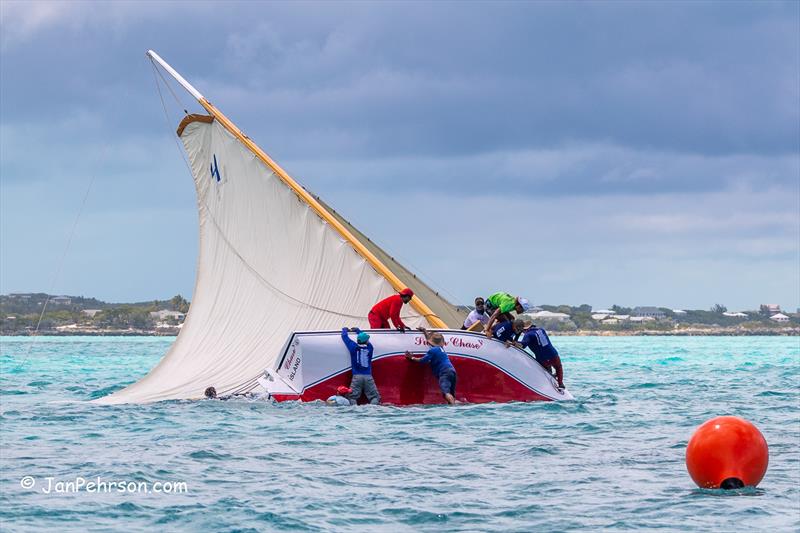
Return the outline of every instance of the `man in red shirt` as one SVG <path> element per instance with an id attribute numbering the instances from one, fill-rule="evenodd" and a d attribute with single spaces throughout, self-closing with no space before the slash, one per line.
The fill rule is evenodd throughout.
<path id="1" fill-rule="evenodd" d="M 404 324 L 400 317 L 400 311 L 403 305 L 411 301 L 414 294 L 411 289 L 405 288 L 397 294 L 387 297 L 376 304 L 371 310 L 368 315 L 370 327 L 374 329 L 386 329 L 390 328 L 389 321 L 390 319 L 395 328 L 402 330 L 411 329 Z"/>

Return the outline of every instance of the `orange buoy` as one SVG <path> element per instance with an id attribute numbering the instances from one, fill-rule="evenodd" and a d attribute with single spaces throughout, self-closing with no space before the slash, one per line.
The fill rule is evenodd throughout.
<path id="1" fill-rule="evenodd" d="M 700 488 L 712 488 L 733 489 L 748 486 L 756 486 L 762 479 L 768 467 L 768 448 L 767 443 L 760 431 L 751 423 L 741 418 L 733 416 L 721 416 L 709 420 L 698 427 L 689 441 L 686 451 L 686 466 L 691 477 Z"/>

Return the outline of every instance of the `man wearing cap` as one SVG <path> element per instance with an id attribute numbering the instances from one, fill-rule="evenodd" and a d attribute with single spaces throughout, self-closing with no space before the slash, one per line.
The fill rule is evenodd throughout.
<path id="1" fill-rule="evenodd" d="M 337 406 L 350 406 L 351 402 L 348 396 L 352 393 L 352 389 L 345 386 L 339 386 L 335 395 L 330 396 L 326 401 L 326 405 Z"/>
<path id="2" fill-rule="evenodd" d="M 371 371 L 371 365 L 373 354 L 373 347 L 369 340 L 369 335 L 358 328 L 353 328 L 349 331 L 357 332 L 356 343 L 349 339 L 348 328 L 342 328 L 341 336 L 343 341 L 350 353 L 351 362 L 352 378 L 350 387 L 352 390 L 349 397 L 352 404 L 356 404 L 363 391 L 371 405 L 380 403 L 380 396 Z"/>
<path id="3" fill-rule="evenodd" d="M 495 323 L 514 320 L 510 313 L 512 310 L 519 314 L 526 312 L 530 307 L 528 300 L 520 297 L 516 297 L 504 292 L 498 292 L 493 294 L 486 299 L 486 312 L 491 313 L 488 322 L 485 326 L 486 337 L 492 338 L 492 329 Z"/>
<path id="4" fill-rule="evenodd" d="M 368 317 L 370 328 L 377 329 L 389 329 L 389 319 L 397 330 L 403 330 L 411 329 L 405 325 L 399 316 L 403 305 L 410 302 L 414 294 L 410 288 L 405 288 L 398 293 L 388 297 L 375 304 L 369 313 Z"/>
<path id="5" fill-rule="evenodd" d="M 457 376 L 455 369 L 443 347 L 445 343 L 443 335 L 438 332 L 430 332 L 423 328 L 417 328 L 425 335 L 427 344 L 431 347 L 424 356 L 419 357 L 415 357 L 408 351 L 405 352 L 406 359 L 412 362 L 421 363 L 429 363 L 432 371 L 438 382 L 441 392 L 448 404 L 452 405 L 456 403 L 455 396 Z"/>
<path id="6" fill-rule="evenodd" d="M 489 320 L 489 316 L 486 312 L 484 298 L 478 297 L 474 299 L 475 307 L 468 315 L 462 325 L 462 330 L 473 330 L 479 326 L 475 325 L 479 322 L 485 327 Z"/>
<path id="7" fill-rule="evenodd" d="M 535 326 L 530 318 L 525 317 L 523 320 L 523 336 L 519 345 L 522 348 L 529 348 L 534 354 L 536 359 L 551 375 L 555 370 L 555 376 L 557 380 L 559 388 L 564 389 L 562 364 L 558 352 L 552 344 L 545 330 Z"/>

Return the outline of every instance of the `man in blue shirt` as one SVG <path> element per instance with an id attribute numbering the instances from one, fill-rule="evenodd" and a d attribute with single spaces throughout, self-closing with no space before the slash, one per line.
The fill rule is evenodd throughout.
<path id="1" fill-rule="evenodd" d="M 500 322 L 492 328 L 492 336 L 509 346 L 514 343 L 518 336 L 524 329 L 524 323 L 522 319 L 518 318 L 512 321 L 508 321 Z"/>
<path id="2" fill-rule="evenodd" d="M 437 379 L 442 393 L 447 403 L 452 405 L 456 403 L 455 397 L 456 383 L 457 377 L 455 369 L 450 361 L 448 356 L 442 347 L 445 343 L 443 335 L 438 332 L 429 332 L 424 328 L 418 328 L 425 336 L 427 342 L 431 347 L 424 356 L 418 357 L 413 357 L 409 351 L 404 352 L 406 359 L 413 362 L 430 364 L 432 372 Z"/>
<path id="3" fill-rule="evenodd" d="M 369 340 L 369 335 L 358 328 L 350 329 L 358 334 L 354 343 L 349 337 L 347 328 L 342 328 L 341 336 L 343 341 L 350 353 L 351 361 L 352 379 L 350 387 L 352 391 L 349 397 L 352 404 L 356 404 L 363 391 L 371 405 L 380 403 L 380 396 L 371 371 L 371 367 L 373 352 L 373 347 Z"/>
<path id="4" fill-rule="evenodd" d="M 537 361 L 550 373 L 555 371 L 559 389 L 564 389 L 563 376 L 563 370 L 559 354 L 552 344 L 546 332 L 543 328 L 536 327 L 529 318 L 524 325 L 523 336 L 520 345 L 523 349 L 528 348 L 533 352 Z"/>

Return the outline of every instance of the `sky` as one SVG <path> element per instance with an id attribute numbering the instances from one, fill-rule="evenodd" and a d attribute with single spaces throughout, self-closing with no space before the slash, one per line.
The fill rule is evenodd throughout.
<path id="1" fill-rule="evenodd" d="M 191 295 L 197 258 L 197 215 L 193 184 L 173 135 L 183 109 L 199 110 L 187 93 L 158 91 L 147 48 L 160 54 L 302 184 L 326 200 L 370 237 L 458 304 L 502 289 L 540 304 L 647 305 L 706 310 L 718 302 L 733 310 L 757 309 L 761 303 L 777 303 L 792 312 L 800 306 L 800 2 L 516 2 L 510 3 L 174 2 L 42 2 L 0 1 L 0 293 L 33 292 L 91 296 L 108 301 L 141 301 Z"/>

